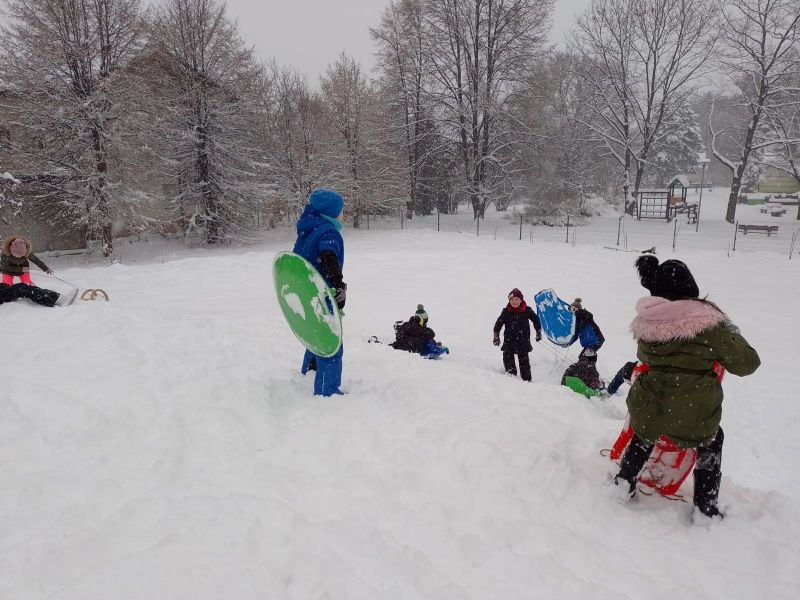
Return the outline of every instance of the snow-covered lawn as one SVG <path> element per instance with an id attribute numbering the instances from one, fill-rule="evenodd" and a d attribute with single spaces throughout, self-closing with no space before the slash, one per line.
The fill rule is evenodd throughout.
<path id="1" fill-rule="evenodd" d="M 624 396 L 592 402 L 561 388 L 553 354 L 538 345 L 532 355 L 534 384 L 503 375 L 500 352 L 491 345 L 491 328 L 512 286 L 529 295 L 550 286 L 568 300 L 580 295 L 608 338 L 598 365 L 607 379 L 635 352 L 627 327 L 637 298 L 644 295 L 631 264 L 636 255 L 594 247 L 512 241 L 428 231 L 347 232 L 345 398 L 312 397 L 312 381 L 298 373 L 302 351 L 283 322 L 271 289 L 270 266 L 274 253 L 289 246 L 283 239 L 246 249 L 183 251 L 163 263 L 144 247 L 123 250 L 124 263 L 108 267 L 71 266 L 68 258 L 49 260 L 62 278 L 109 291 L 112 302 L 79 302 L 71 308 L 45 309 L 22 301 L 0 307 L 4 346 L 0 395 L 0 599 L 168 599 L 529 599 L 534 598 L 795 599 L 800 588 L 800 415 L 797 337 L 800 261 L 742 253 L 729 260 L 718 251 L 677 256 L 689 262 L 702 290 L 726 310 L 761 354 L 763 367 L 749 379 L 726 378 L 722 504 L 729 517 L 710 526 L 691 525 L 689 504 L 642 496 L 628 506 L 614 503 L 607 489 L 614 466 L 599 453 L 617 437 L 625 414 Z M 452 351 L 443 361 L 434 362 L 365 342 L 371 334 L 390 340 L 393 321 L 410 317 L 418 303 L 424 303 L 438 336 Z"/>

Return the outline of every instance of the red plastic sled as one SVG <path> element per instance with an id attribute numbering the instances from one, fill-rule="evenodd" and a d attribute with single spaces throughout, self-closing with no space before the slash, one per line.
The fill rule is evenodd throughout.
<path id="1" fill-rule="evenodd" d="M 649 459 L 639 477 L 641 483 L 655 490 L 663 496 L 674 496 L 693 469 L 696 461 L 696 449 L 681 449 L 665 436 L 661 436 L 657 441 Z M 614 444 L 610 454 L 611 460 L 620 460 L 634 433 L 627 418 L 625 425 L 620 435 Z"/>
<path id="2" fill-rule="evenodd" d="M 639 477 L 639 481 L 643 484 L 654 489 L 663 496 L 674 496 L 693 469 L 696 461 L 696 452 L 695 448 L 685 449 L 678 448 L 667 436 L 661 436 L 656 443 L 649 459 Z M 621 459 L 623 454 L 634 434 L 627 417 L 626 422 L 620 435 L 612 447 L 610 458 L 615 461 Z M 721 383 L 725 374 L 725 368 L 715 360 L 712 369 Z M 647 373 L 650 369 L 649 365 L 640 362 L 634 369 L 633 379 L 640 374 Z"/>

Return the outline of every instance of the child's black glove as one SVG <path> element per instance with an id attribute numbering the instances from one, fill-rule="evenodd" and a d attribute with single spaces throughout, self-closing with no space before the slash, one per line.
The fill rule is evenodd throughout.
<path id="1" fill-rule="evenodd" d="M 493 345 L 498 346 L 500 345 L 500 339 L 499 335 L 495 334 L 493 338 Z"/>
<path id="2" fill-rule="evenodd" d="M 542 340 L 542 335 L 541 331 L 536 331 L 536 333 L 535 340 L 538 342 Z"/>
<path id="3" fill-rule="evenodd" d="M 334 300 L 340 310 L 345 307 L 346 299 L 346 294 L 347 284 L 343 283 L 341 288 L 335 290 Z"/>

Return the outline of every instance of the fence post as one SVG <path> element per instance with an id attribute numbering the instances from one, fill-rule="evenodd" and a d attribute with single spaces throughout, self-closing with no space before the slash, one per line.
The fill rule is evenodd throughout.
<path id="1" fill-rule="evenodd" d="M 437 232 L 440 231 L 440 211 L 437 205 Z"/>
<path id="2" fill-rule="evenodd" d="M 567 216 L 566 231 L 566 238 L 565 243 L 569 244 L 569 234 L 570 220 L 570 216 L 568 212 Z"/>
<path id="3" fill-rule="evenodd" d="M 494 234 L 494 239 L 496 242 L 497 236 L 497 227 L 495 227 Z"/>
<path id="4" fill-rule="evenodd" d="M 367 225 L 367 229 L 370 230 L 370 213 L 368 209 L 366 213 Z"/>
<path id="5" fill-rule="evenodd" d="M 522 235 L 523 221 L 522 214 L 520 214 L 520 223 L 519 236 L 520 242 L 522 239 Z"/>
<path id="6" fill-rule="evenodd" d="M 620 216 L 618 220 L 618 228 L 617 241 L 616 245 L 619 246 L 620 244 L 621 226 L 624 216 Z"/>
<path id="7" fill-rule="evenodd" d="M 401 230 L 405 229 L 404 228 L 404 210 L 402 206 L 401 208 Z"/>
<path id="8" fill-rule="evenodd" d="M 476 236 L 479 236 L 480 224 L 480 216 L 478 213 L 476 220 Z"/>
<path id="9" fill-rule="evenodd" d="M 734 225 L 735 225 L 733 243 L 733 247 L 732 249 L 735 253 L 736 248 L 736 244 L 738 231 L 738 221 L 737 219 Z"/>
<path id="10" fill-rule="evenodd" d="M 673 242 L 672 247 L 674 252 L 676 248 L 677 229 L 678 225 L 678 221 L 677 217 L 674 221 L 674 225 Z"/>

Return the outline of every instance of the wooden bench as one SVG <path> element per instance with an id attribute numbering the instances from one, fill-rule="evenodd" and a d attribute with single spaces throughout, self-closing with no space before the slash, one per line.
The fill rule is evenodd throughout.
<path id="1" fill-rule="evenodd" d="M 773 207 L 769 212 L 770 215 L 774 217 L 779 217 L 783 215 L 788 211 L 785 207 Z"/>
<path id="2" fill-rule="evenodd" d="M 779 229 L 778 225 L 764 225 L 742 224 L 738 224 L 738 230 L 743 232 L 746 236 L 749 232 L 762 233 L 766 233 L 768 237 L 773 234 L 777 234 Z"/>

